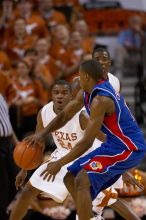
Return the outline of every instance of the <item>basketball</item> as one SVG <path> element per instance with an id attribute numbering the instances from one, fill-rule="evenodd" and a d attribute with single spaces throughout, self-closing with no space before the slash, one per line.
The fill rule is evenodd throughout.
<path id="1" fill-rule="evenodd" d="M 23 169 L 28 170 L 32 170 L 36 168 L 42 163 L 43 159 L 43 146 L 39 143 L 38 143 L 34 146 L 33 147 L 25 141 L 24 140 L 20 142 L 16 145 L 16 146 L 13 153 L 13 157 L 16 164 L 18 166 Z"/>

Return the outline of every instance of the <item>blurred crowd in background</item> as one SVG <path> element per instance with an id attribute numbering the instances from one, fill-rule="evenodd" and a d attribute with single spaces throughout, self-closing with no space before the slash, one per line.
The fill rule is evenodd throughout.
<path id="1" fill-rule="evenodd" d="M 19 140 L 31 132 L 35 131 L 37 113 L 43 106 L 51 100 L 51 87 L 55 80 L 64 79 L 71 83 L 73 79 L 77 76 L 80 63 L 84 60 L 86 55 L 90 55 L 95 45 L 99 45 L 99 47 L 107 47 L 107 45 L 99 44 L 98 37 L 107 36 L 113 36 L 117 38 L 112 62 L 111 72 L 117 76 L 121 82 L 121 93 L 124 86 L 124 81 L 135 78 L 134 85 L 134 105 L 133 107 L 137 120 L 143 126 L 145 121 L 146 85 L 146 35 L 145 31 L 146 27 L 145 12 L 123 10 L 118 3 L 103 5 L 96 1 L 60 0 L 22 0 L 18 1 L 8 0 L 4 0 L 0 2 L 0 94 L 2 94 L 8 105 L 12 126 Z M 34 219 L 39 220 L 39 216 Z"/>
<path id="2" fill-rule="evenodd" d="M 98 42 L 98 29 L 96 32 L 92 28 L 95 24 L 90 22 L 99 14 L 100 10 L 94 11 L 89 21 L 88 12 L 93 10 L 88 9 L 77 0 L 62 1 L 60 0 L 24 0 L 18 1 L 4 0 L 1 2 L 0 21 L 0 91 L 5 97 L 9 105 L 12 123 L 17 134 L 20 138 L 30 130 L 34 130 L 36 115 L 39 109 L 50 100 L 50 89 L 54 81 L 60 79 L 64 79 L 71 82 L 74 77 L 78 75 L 78 68 L 85 55 L 91 53 L 93 48 Z M 117 45 L 115 48 L 113 63 L 112 73 L 118 76 L 122 83 L 125 71 L 131 71 L 131 76 L 137 76 L 137 80 L 143 81 L 145 69 L 145 41 L 144 22 L 140 13 L 135 15 L 133 11 L 126 21 L 127 28 L 123 30 L 118 28 L 119 33 L 116 33 L 118 38 Z M 102 34 L 109 34 L 108 27 L 102 30 Z M 116 8 L 111 11 L 111 15 L 120 10 Z M 110 9 L 106 9 L 103 13 L 106 21 L 106 11 L 109 13 Z M 116 21 L 112 20 L 113 29 Z M 107 22 L 110 19 L 107 14 Z"/>

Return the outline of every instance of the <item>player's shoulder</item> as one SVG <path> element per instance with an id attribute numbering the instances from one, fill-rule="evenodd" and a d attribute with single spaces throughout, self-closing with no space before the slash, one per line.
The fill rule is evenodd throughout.
<path id="1" fill-rule="evenodd" d="M 104 96 L 95 96 L 92 101 L 90 111 L 91 115 L 96 117 L 100 115 L 98 114 L 106 114 L 110 115 L 114 113 L 115 109 L 115 106 L 113 101 L 110 97 L 106 96 L 102 95 Z"/>
<path id="2" fill-rule="evenodd" d="M 44 106 L 43 107 L 41 110 L 41 114 L 46 114 L 44 113 L 52 110 L 53 110 L 53 102 L 52 101 L 50 102 Z"/>
<path id="3" fill-rule="evenodd" d="M 114 75 L 108 72 L 108 75 L 109 81 L 112 86 L 117 93 L 119 93 L 120 89 L 120 82 L 118 78 Z"/>
<path id="4" fill-rule="evenodd" d="M 92 104 L 96 106 L 97 105 L 107 102 L 107 101 L 111 99 L 107 96 L 104 96 L 104 93 L 101 97 L 100 94 L 98 97 L 98 95 L 93 98 L 92 103 Z"/>
<path id="5" fill-rule="evenodd" d="M 111 73 L 109 71 L 108 74 L 109 81 L 112 80 L 116 80 L 114 81 L 120 82 L 118 78 L 119 77 L 117 77 Z"/>

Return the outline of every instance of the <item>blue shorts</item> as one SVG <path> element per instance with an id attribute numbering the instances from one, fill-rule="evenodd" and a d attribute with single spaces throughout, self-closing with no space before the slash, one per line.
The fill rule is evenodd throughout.
<path id="1" fill-rule="evenodd" d="M 72 165 L 68 167 L 68 171 L 70 171 L 75 177 L 81 169 L 87 170 L 86 171 L 90 180 L 91 186 L 90 191 L 91 189 L 91 194 L 92 200 L 94 200 L 99 192 L 107 188 L 115 183 L 124 172 L 138 165 L 144 157 L 145 151 L 128 151 L 126 150 L 114 152 L 107 150 L 110 149 L 105 147 L 106 144 L 103 144 L 102 147 L 96 149 L 87 155 L 76 160 Z"/>

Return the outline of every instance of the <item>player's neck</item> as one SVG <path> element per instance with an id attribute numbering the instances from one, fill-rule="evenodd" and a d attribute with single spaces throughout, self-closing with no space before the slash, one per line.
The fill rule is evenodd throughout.
<path id="1" fill-rule="evenodd" d="M 57 107 L 53 106 L 53 110 L 56 115 L 60 113 L 63 109 L 58 109 Z"/>
<path id="2" fill-rule="evenodd" d="M 95 87 L 96 86 L 100 84 L 101 84 L 107 80 L 105 79 L 101 79 L 99 80 L 96 82 L 97 81 L 92 81 L 86 90 L 87 93 L 91 94 L 91 93 Z"/>
<path id="3" fill-rule="evenodd" d="M 107 80 L 108 78 L 108 72 L 107 72 L 103 74 L 103 79 Z"/>
<path id="4" fill-rule="evenodd" d="M 91 81 L 89 85 L 88 83 L 88 89 L 87 87 L 86 92 L 90 94 L 96 85 L 98 83 L 95 81 Z"/>

